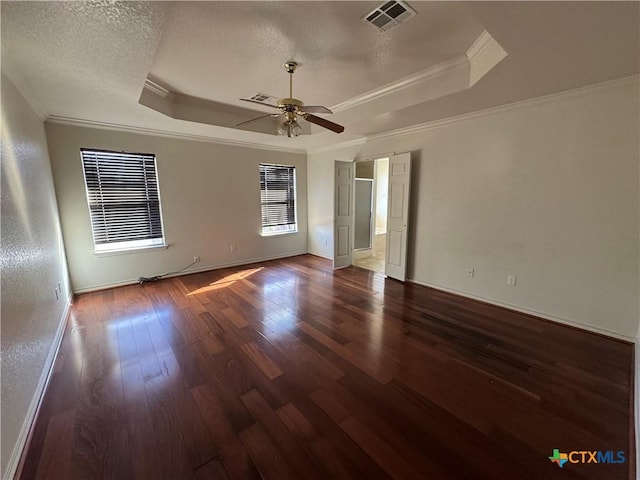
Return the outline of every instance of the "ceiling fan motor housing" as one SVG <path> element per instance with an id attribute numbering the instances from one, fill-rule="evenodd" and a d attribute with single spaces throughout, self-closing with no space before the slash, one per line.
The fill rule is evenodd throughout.
<path id="1" fill-rule="evenodd" d="M 303 102 L 297 99 L 293 98 L 283 98 L 278 101 L 278 106 L 288 112 L 294 112 L 303 107 Z"/>

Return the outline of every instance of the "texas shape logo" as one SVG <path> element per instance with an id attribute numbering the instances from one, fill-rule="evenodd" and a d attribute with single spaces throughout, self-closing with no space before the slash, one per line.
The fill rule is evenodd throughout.
<path id="1" fill-rule="evenodd" d="M 548 458 L 552 461 L 550 462 L 556 463 L 561 469 L 568 460 L 568 454 L 560 452 L 558 448 L 553 450 L 553 455 L 549 457 Z"/>

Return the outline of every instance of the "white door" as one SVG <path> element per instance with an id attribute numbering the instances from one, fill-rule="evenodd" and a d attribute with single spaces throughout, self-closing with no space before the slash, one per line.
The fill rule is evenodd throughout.
<path id="1" fill-rule="evenodd" d="M 386 256 L 385 261 L 385 274 L 389 277 L 402 281 L 406 280 L 407 247 L 408 231 L 411 159 L 409 152 L 389 157 L 388 196 L 387 221 Z"/>
<path id="2" fill-rule="evenodd" d="M 334 222 L 334 248 L 333 269 L 348 267 L 352 264 L 352 249 L 353 207 L 354 162 L 347 162 L 335 161 Z"/>

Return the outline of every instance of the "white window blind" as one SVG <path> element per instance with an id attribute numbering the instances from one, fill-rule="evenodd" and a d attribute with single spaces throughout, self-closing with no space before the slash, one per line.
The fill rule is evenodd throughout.
<path id="1" fill-rule="evenodd" d="M 297 231 L 296 210 L 295 204 L 296 198 L 295 167 L 288 166 L 260 164 L 260 181 L 262 216 L 262 235 L 270 235 Z"/>
<path id="2" fill-rule="evenodd" d="M 160 245 L 164 245 L 164 238 L 157 177 L 155 155 L 151 154 L 126 153 L 85 149 L 81 149 L 81 153 L 95 248 L 96 252 L 132 249 Z"/>

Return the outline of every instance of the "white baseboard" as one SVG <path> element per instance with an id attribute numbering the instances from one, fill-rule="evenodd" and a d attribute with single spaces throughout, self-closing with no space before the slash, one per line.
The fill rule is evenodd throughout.
<path id="1" fill-rule="evenodd" d="M 312 251 L 314 250 L 307 252 L 310 254 L 318 257 L 323 258 L 327 260 L 333 261 L 333 258 L 317 251 Z"/>
<path id="2" fill-rule="evenodd" d="M 213 264 L 193 269 L 189 269 L 179 273 L 168 275 L 163 275 L 162 278 L 169 278 L 207 271 L 231 267 L 246 265 L 261 262 L 286 258 L 306 254 L 308 251 L 299 251 L 301 252 L 290 253 L 283 255 L 278 255 L 255 258 L 244 259 L 232 262 Z M 119 282 L 97 285 L 78 289 L 74 289 L 74 294 L 80 294 L 112 288 L 136 284 L 139 283 L 139 278 L 135 278 Z"/>
<path id="3" fill-rule="evenodd" d="M 70 296 L 66 302 L 64 310 L 44 364 L 41 374 L 21 428 L 15 445 L 5 471 L 4 480 L 13 479 L 19 466 L 22 455 L 28 440 L 47 387 L 53 373 L 55 361 L 61 344 L 65 328 L 69 317 L 72 300 Z"/>
<path id="4" fill-rule="evenodd" d="M 618 333 L 614 331 L 577 322 L 573 320 L 555 316 L 534 310 L 502 302 L 489 298 L 479 296 L 434 284 L 432 284 L 414 279 L 408 279 L 409 282 L 465 297 L 508 309 L 538 317 L 558 323 L 578 328 L 580 329 L 632 343 L 636 343 L 636 338 Z"/>

